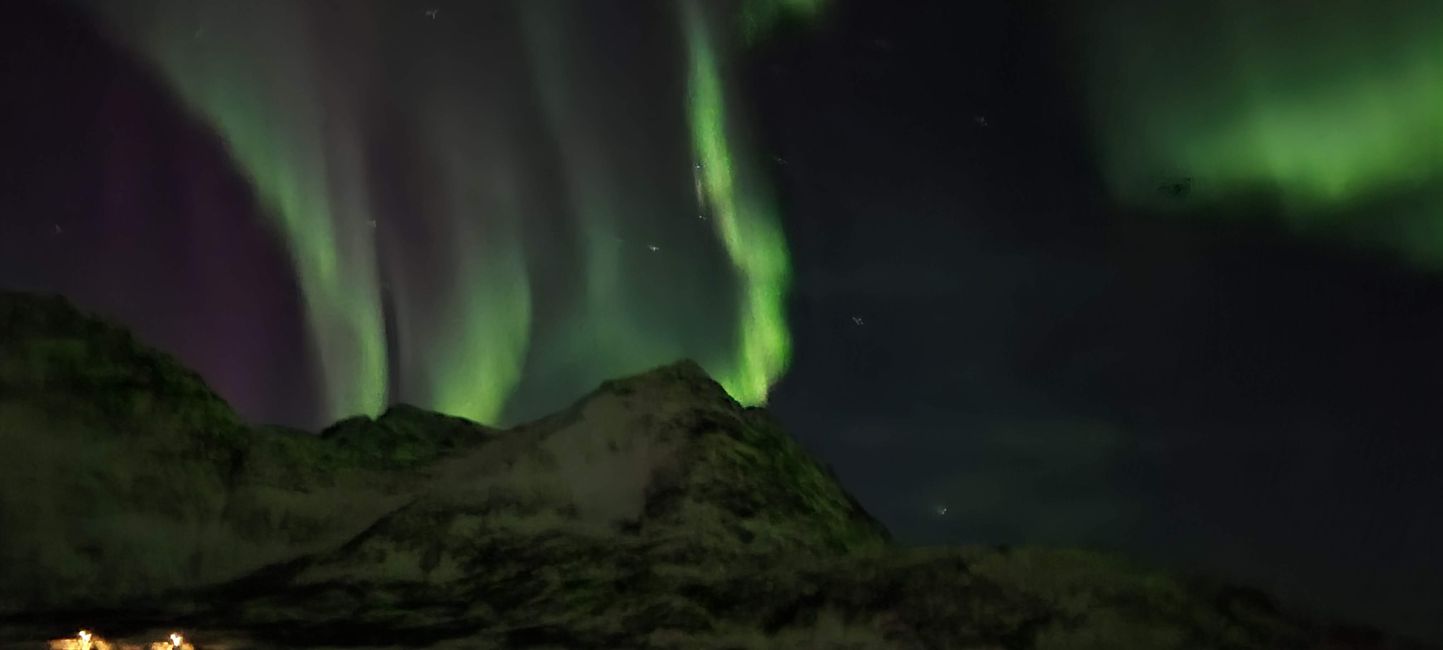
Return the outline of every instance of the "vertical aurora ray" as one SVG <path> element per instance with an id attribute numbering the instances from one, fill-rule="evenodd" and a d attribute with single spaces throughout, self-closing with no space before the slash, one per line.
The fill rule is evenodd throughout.
<path id="1" fill-rule="evenodd" d="M 564 367 L 585 368 L 587 377 L 572 375 L 558 391 L 575 392 L 587 390 L 601 380 L 645 370 L 700 351 L 687 345 L 683 324 L 689 318 L 682 297 L 706 289 L 692 277 L 676 272 L 665 283 L 645 276 L 649 242 L 661 240 L 670 254 L 673 240 L 656 223 L 688 218 L 690 206 L 668 202 L 653 189 L 656 179 L 667 175 L 668 157 L 661 153 L 675 146 L 656 125 L 632 119 L 639 105 L 658 98 L 649 92 L 617 93 L 615 88 L 628 80 L 616 77 L 630 68 L 612 65 L 618 53 L 607 51 L 579 27 L 585 13 L 580 4 L 554 0 L 524 2 L 522 18 L 529 60 L 546 127 L 553 132 L 564 205 L 558 206 L 574 223 L 573 239 L 580 257 L 574 297 L 560 312 L 543 348 L 538 350 L 537 365 L 543 375 Z M 681 168 L 688 158 L 681 151 L 670 151 Z M 702 335 L 693 337 L 704 341 L 716 338 Z"/>
<path id="2" fill-rule="evenodd" d="M 688 53 L 688 112 L 694 151 L 698 161 L 702 198 L 712 214 L 712 222 L 732 262 L 740 282 L 738 353 L 733 365 L 718 374 L 718 379 L 733 397 L 746 404 L 764 403 L 770 386 L 785 372 L 790 356 L 791 341 L 786 322 L 785 303 L 790 271 L 786 244 L 776 211 L 761 182 L 748 174 L 742 164 L 747 158 L 729 122 L 721 67 L 702 5 L 696 0 L 687 0 L 682 7 Z"/>
<path id="3" fill-rule="evenodd" d="M 534 216 L 538 208 L 527 197 L 536 194 L 531 170 L 525 80 L 515 55 L 517 45 L 510 25 L 490 14 L 484 37 L 469 27 L 481 21 L 467 10 L 488 13 L 496 5 L 479 3 L 474 7 L 450 9 L 445 21 L 427 17 L 414 7 L 389 6 L 385 15 L 388 23 L 412 22 L 411 29 L 395 29 L 383 46 L 391 74 L 384 88 L 393 105 L 377 119 L 375 137 L 390 144 L 378 157 L 375 182 L 391 194 L 380 240 L 393 316 L 396 368 L 400 399 L 487 424 L 499 425 L 521 379 L 533 339 L 533 295 L 527 260 L 534 255 L 524 235 L 525 220 Z"/>
<path id="4" fill-rule="evenodd" d="M 406 317 L 414 322 L 403 344 L 418 350 L 417 372 L 423 373 L 427 404 L 434 410 L 496 425 L 521 377 L 530 342 L 531 302 L 524 246 L 518 231 L 521 208 L 512 194 L 516 182 L 506 171 L 510 148 L 499 139 L 467 127 L 468 120 L 439 108 L 433 118 L 437 125 L 430 135 L 434 150 L 446 161 L 441 179 L 446 202 L 440 209 L 449 227 L 446 241 L 424 254 L 441 258 L 445 288 L 440 293 L 440 307 L 430 311 L 414 311 Z M 458 102 L 439 102 L 438 106 L 465 105 Z"/>
<path id="5" fill-rule="evenodd" d="M 489 263 L 461 269 L 464 276 L 472 279 L 468 284 L 474 287 L 460 296 L 460 313 L 453 326 L 437 339 L 435 348 L 444 351 L 445 356 L 437 359 L 433 366 L 431 405 L 435 410 L 485 423 L 497 424 L 509 399 L 520 378 L 526 355 L 531 314 L 523 274 L 516 287 L 505 287 L 495 279 L 508 277 L 524 264 L 517 255 L 506 255 Z"/>
<path id="6" fill-rule="evenodd" d="M 430 389 L 429 405 L 438 411 L 486 423 L 497 423 L 521 375 L 527 351 L 531 321 L 531 308 L 523 255 L 519 246 L 493 246 L 488 247 L 494 253 L 482 259 L 465 258 L 457 264 L 456 291 L 450 301 L 454 313 L 446 315 L 436 333 L 425 345 Z M 516 242 L 515 234 L 497 230 L 497 241 Z"/>
<path id="7" fill-rule="evenodd" d="M 96 5 L 152 61 L 190 109 L 210 123 L 223 140 L 234 161 L 251 182 L 260 205 L 272 217 L 289 250 L 305 302 L 313 345 L 323 375 L 324 415 L 332 418 L 379 411 L 386 399 L 387 375 L 384 331 L 367 200 L 363 186 L 359 129 L 338 106 L 359 99 L 339 91 L 328 96 L 325 73 L 313 64 L 318 47 L 305 30 L 301 7 L 288 3 L 185 2 L 103 3 Z"/>
<path id="8" fill-rule="evenodd" d="M 457 4 L 435 16 L 403 4 L 204 0 L 137 0 L 133 3 L 87 2 L 155 65 L 183 103 L 218 134 L 290 253 L 328 401 L 325 418 L 379 412 L 389 397 L 495 425 L 550 411 L 598 382 L 688 357 L 698 360 L 742 403 L 760 404 L 788 367 L 791 342 L 784 311 L 790 271 L 785 238 L 763 165 L 756 166 L 725 70 L 739 48 L 764 38 L 785 21 L 814 19 L 825 0 L 686 1 L 603 9 L 575 0 Z M 617 24 L 646 36 L 617 44 Z"/>
<path id="9" fill-rule="evenodd" d="M 1443 265 L 1443 239 L 1437 238 L 1443 205 L 1436 201 L 1443 182 L 1443 3 L 1384 4 L 1321 0 L 1301 16 L 1289 4 L 1211 0 L 1181 8 L 1170 3 L 1098 3 L 1090 19 L 1085 49 L 1087 100 L 1111 193 L 1127 202 L 1157 207 L 1169 201 L 1156 190 L 1159 177 L 1194 178 L 1193 199 L 1224 203 L 1266 195 L 1280 203 L 1290 227 L 1351 240 L 1370 240 L 1432 265 Z"/>

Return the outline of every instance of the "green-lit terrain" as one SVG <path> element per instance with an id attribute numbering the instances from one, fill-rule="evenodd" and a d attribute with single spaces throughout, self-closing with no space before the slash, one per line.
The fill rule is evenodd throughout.
<path id="1" fill-rule="evenodd" d="M 120 330 L 86 316 L 61 299 L 0 293 L 0 477 L 0 641 L 33 648 L 84 628 L 112 638 L 147 639 L 159 629 L 181 629 L 197 647 L 719 648 L 1268 648 L 1406 648 L 1372 632 L 1320 626 L 1284 613 L 1263 594 L 1145 570 L 1108 556 L 1072 550 L 971 548 L 906 550 L 893 546 L 885 530 L 760 409 L 740 407 L 695 364 L 686 361 L 604 384 L 563 412 L 503 432 L 412 407 L 393 406 L 377 419 L 352 417 L 317 434 L 246 425 L 194 374 Z"/>

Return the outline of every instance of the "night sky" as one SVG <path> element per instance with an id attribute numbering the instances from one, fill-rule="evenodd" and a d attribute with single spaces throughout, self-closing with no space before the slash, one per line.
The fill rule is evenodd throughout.
<path id="1" fill-rule="evenodd" d="M 61 292 L 182 358 L 249 419 L 310 428 L 401 400 L 503 426 L 558 410 L 603 380 L 691 356 L 743 403 L 765 405 L 906 543 L 1048 543 L 1116 549 L 1166 566 L 1212 573 L 1273 590 L 1295 604 L 1443 639 L 1443 398 L 1443 3 L 1323 1 L 872 2 L 835 0 L 516 0 L 332 1 L 141 0 L 15 3 L 0 21 L 0 287 Z"/>

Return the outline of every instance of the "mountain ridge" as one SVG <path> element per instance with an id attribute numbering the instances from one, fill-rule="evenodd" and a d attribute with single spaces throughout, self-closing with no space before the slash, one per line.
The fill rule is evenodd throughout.
<path id="1" fill-rule="evenodd" d="M 13 533 L 0 538 L 0 640 L 55 640 L 83 627 L 138 639 L 161 627 L 180 626 L 206 647 L 414 646 L 500 648 L 1001 648 L 1064 650 L 1095 648 L 1423 648 L 1375 632 L 1320 625 L 1281 611 L 1264 593 L 1172 577 L 1097 553 L 1057 549 L 901 548 L 824 466 L 813 459 L 762 409 L 741 407 L 694 362 L 684 360 L 604 383 L 556 414 L 503 430 L 401 404 L 375 417 L 347 418 L 313 434 L 243 423 L 195 372 L 59 299 L 0 292 L 0 446 L 0 524 Z"/>

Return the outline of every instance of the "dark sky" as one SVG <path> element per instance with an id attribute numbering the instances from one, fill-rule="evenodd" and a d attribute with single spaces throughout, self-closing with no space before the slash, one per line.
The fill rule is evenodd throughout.
<path id="1" fill-rule="evenodd" d="M 1048 543 L 1114 548 L 1170 566 L 1208 571 L 1274 590 L 1297 603 L 1443 639 L 1443 498 L 1443 402 L 1443 274 L 1365 228 L 1299 229 L 1297 216 L 1320 212 L 1288 192 L 1307 166 L 1273 154 L 1267 167 L 1213 156 L 1204 147 L 1155 144 L 1224 122 L 1175 109 L 1170 127 L 1100 118 L 1082 5 L 837 1 L 808 25 L 782 24 L 765 41 L 727 53 L 728 106 L 751 126 L 752 177 L 767 178 L 791 255 L 790 366 L 767 404 L 906 543 Z M 344 117 L 366 136 L 368 206 L 382 223 L 378 282 L 387 358 L 402 380 L 388 395 L 405 399 L 409 373 L 430 391 L 452 374 L 415 360 L 450 350 L 414 351 L 404 311 L 445 318 L 470 313 L 433 287 L 458 283 L 481 303 L 516 299 L 484 279 L 470 286 L 455 277 L 516 272 L 500 247 L 476 256 L 429 254 L 452 238 L 524 248 L 533 341 L 587 340 L 524 361 L 507 414 L 522 418 L 564 405 L 600 374 L 627 364 L 591 349 L 596 341 L 653 346 L 629 359 L 709 349 L 707 320 L 647 307 L 622 324 L 575 305 L 638 306 L 643 295 L 692 314 L 717 307 L 705 299 L 727 260 L 696 224 L 682 58 L 689 45 L 655 2 L 616 12 L 549 4 L 539 19 L 496 8 L 444 6 L 434 19 L 461 40 L 480 28 L 489 60 L 530 47 L 528 74 L 507 67 L 440 92 L 414 70 L 445 66 L 415 53 L 426 37 L 392 24 L 431 7 L 422 2 L 311 6 L 308 25 L 322 62 L 358 39 L 381 46 L 321 70 L 382 79 L 371 86 L 325 77 L 317 112 L 329 130 Z M 315 426 L 326 372 L 308 341 L 305 273 L 270 216 L 257 172 L 233 161 L 222 119 L 187 106 L 186 95 L 93 12 L 56 2 L 11 6 L 0 30 L 5 101 L 0 107 L 0 286 L 59 291 L 125 323 L 202 371 L 232 403 L 253 419 Z M 471 232 L 442 218 L 446 156 L 467 155 L 467 141 L 489 152 L 463 162 L 527 214 Z M 1134 201 L 1118 190 L 1118 173 L 1167 156 L 1198 167 L 1197 192 Z M 596 222 L 611 218 L 624 255 L 633 240 L 657 243 L 604 287 L 567 278 L 594 273 Z M 1416 196 L 1375 192 L 1325 210 L 1328 223 L 1362 223 Z M 686 210 L 684 225 L 607 215 L 607 205 L 647 213 Z M 1253 168 L 1276 172 L 1263 190 L 1226 185 Z M 1204 63 L 1175 73 L 1204 87 L 1224 76 Z M 687 253 L 691 271 L 647 266 L 671 250 Z M 456 119 L 455 144 L 429 132 Z M 1180 173 L 1158 162 L 1158 179 Z M 337 108 L 365 99 L 367 111 Z"/>

